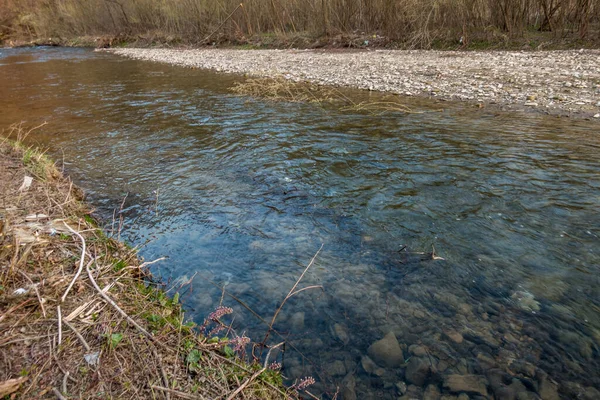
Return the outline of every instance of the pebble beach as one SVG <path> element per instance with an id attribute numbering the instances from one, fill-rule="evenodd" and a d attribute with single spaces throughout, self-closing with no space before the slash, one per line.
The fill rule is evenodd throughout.
<path id="1" fill-rule="evenodd" d="M 441 100 L 469 102 L 480 107 L 491 105 L 507 110 L 540 112 L 559 115 L 600 120 L 600 50 L 581 50 L 524 52 L 492 51 L 488 52 L 367 50 L 356 51 L 310 50 L 158 49 L 120 48 L 107 50 L 115 54 L 135 59 L 167 63 L 187 67 L 208 69 L 220 72 L 242 74 L 257 77 L 270 77 L 281 76 L 294 81 L 308 81 L 316 84 L 363 89 L 397 94 L 403 96 L 429 97 Z"/>

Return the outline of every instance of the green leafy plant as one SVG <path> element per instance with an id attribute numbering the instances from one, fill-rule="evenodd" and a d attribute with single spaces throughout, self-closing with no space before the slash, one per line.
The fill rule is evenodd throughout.
<path id="1" fill-rule="evenodd" d="M 34 151 L 31 149 L 26 149 L 23 153 L 23 157 L 22 161 L 24 165 L 28 165 L 31 161 L 34 155 Z"/>
<path id="2" fill-rule="evenodd" d="M 127 266 L 127 262 L 124 260 L 119 260 L 115 262 L 114 261 L 113 268 L 115 272 L 118 272 L 122 270 Z"/>
<path id="3" fill-rule="evenodd" d="M 235 352 L 230 346 L 226 345 L 223 347 L 223 351 L 225 355 L 229 358 L 234 358 L 235 356 Z"/>
<path id="4" fill-rule="evenodd" d="M 277 371 L 270 369 L 266 370 L 260 374 L 261 379 L 264 381 L 277 386 L 281 386 L 283 383 L 283 379 L 281 373 Z"/>
<path id="5" fill-rule="evenodd" d="M 192 349 L 188 354 L 186 357 L 186 362 L 187 366 L 190 371 L 196 371 L 200 369 L 200 368 L 199 364 L 202 359 L 202 353 L 200 350 L 196 349 Z"/>
<path id="6" fill-rule="evenodd" d="M 123 338 L 123 334 L 119 333 L 113 333 L 108 336 L 108 342 L 109 346 L 111 349 L 115 349 L 118 344 L 120 343 Z"/>

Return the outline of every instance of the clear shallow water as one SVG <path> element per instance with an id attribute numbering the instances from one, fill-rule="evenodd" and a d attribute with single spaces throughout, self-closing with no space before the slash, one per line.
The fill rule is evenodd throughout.
<path id="1" fill-rule="evenodd" d="M 436 391 L 500 397 L 505 392 L 549 395 L 556 388 L 564 399 L 600 390 L 600 213 L 600 140 L 598 123 L 529 115 L 466 111 L 459 104 L 442 113 L 372 116 L 305 104 L 271 103 L 231 95 L 227 90 L 238 77 L 124 59 L 80 49 L 4 50 L 0 50 L 0 125 L 6 127 L 13 122 L 50 123 L 30 139 L 48 147 L 55 159 L 64 159 L 66 171 L 83 187 L 100 215 L 109 221 L 126 194 L 124 237 L 133 244 L 147 243 L 141 253 L 147 260 L 168 255 L 168 261 L 154 265 L 153 272 L 170 286 L 179 279 L 192 278 L 192 284 L 179 288 L 189 316 L 200 321 L 221 302 L 220 285 L 268 321 L 320 245 L 323 249 L 301 285 L 323 285 L 323 290 L 307 290 L 288 301 L 277 321 L 273 343 L 288 340 L 283 372 L 291 379 L 313 374 L 319 382 L 313 391 L 333 393 L 338 385 L 345 398 L 398 398 L 404 381 L 415 398 Z M 392 331 L 402 347 L 407 365 L 374 369 L 366 357 L 370 345 Z M 225 295 L 223 303 L 235 309 L 234 328 L 260 342 L 267 328 L 235 300 Z M 451 388 L 449 375 L 480 375 L 483 387 Z M 441 261 L 415 252 L 430 252 L 433 245 Z M 382 356 L 370 353 L 380 365 Z"/>

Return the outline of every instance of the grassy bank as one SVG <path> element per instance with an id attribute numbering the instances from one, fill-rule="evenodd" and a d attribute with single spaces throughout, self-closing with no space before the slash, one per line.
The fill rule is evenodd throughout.
<path id="1" fill-rule="evenodd" d="M 224 44 L 254 47 L 325 47 L 459 48 L 473 49 L 496 48 L 554 48 L 597 47 L 600 40 L 600 0 L 322 0 L 229 0 L 47 0 L 0 0 L 0 39 L 8 43 L 28 43 L 116 46 L 132 43 L 139 47 L 145 45 L 191 45 Z"/>
<path id="2" fill-rule="evenodd" d="M 284 389 L 280 372 L 269 367 L 266 360 L 249 362 L 244 355 L 250 345 L 248 338 L 236 336 L 225 321 L 230 310 L 222 306 L 209 315 L 202 328 L 186 321 L 176 293 L 170 298 L 152 283 L 146 267 L 151 263 L 140 260 L 135 250 L 107 236 L 96 225 L 79 189 L 39 150 L 24 146 L 20 140 L 28 133 L 17 125 L 8 132 L 14 140 L 0 139 L 0 397 L 30 399 L 107 398 L 260 399 L 297 398 L 295 387 Z"/>

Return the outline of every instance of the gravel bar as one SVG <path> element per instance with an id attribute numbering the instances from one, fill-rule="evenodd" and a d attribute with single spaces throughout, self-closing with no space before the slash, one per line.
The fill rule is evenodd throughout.
<path id="1" fill-rule="evenodd" d="M 135 59 L 155 61 L 190 67 L 262 77 L 282 76 L 295 81 L 308 81 L 318 84 L 349 87 L 393 93 L 406 96 L 430 97 L 445 100 L 465 101 L 482 105 L 495 104 L 504 109 L 540 111 L 554 114 L 596 119 L 600 121 L 600 50 L 539 51 L 535 52 L 501 51 L 482 52 L 373 50 L 365 51 L 290 50 L 180 49 L 146 49 L 124 48 L 108 50 L 113 53 Z"/>

